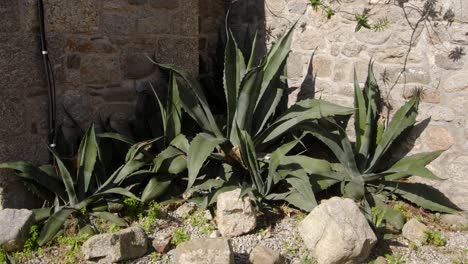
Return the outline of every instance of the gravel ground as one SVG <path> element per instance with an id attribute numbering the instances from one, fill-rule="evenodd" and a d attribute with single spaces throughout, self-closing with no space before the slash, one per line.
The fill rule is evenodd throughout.
<path id="1" fill-rule="evenodd" d="M 249 254 L 254 247 L 261 245 L 280 252 L 286 259 L 288 263 L 300 263 L 307 264 L 315 262 L 305 248 L 297 231 L 297 226 L 304 214 L 296 212 L 289 216 L 282 215 L 280 220 L 273 220 L 264 216 L 259 218 L 259 226 L 254 233 L 232 238 L 231 242 L 235 255 L 236 264 L 249 263 L 248 258 Z M 392 264 L 406 263 L 411 264 L 423 264 L 427 263 L 442 264 L 468 264 L 468 230 L 458 231 L 445 228 L 441 229 L 442 225 L 438 224 L 431 220 L 430 228 L 442 231 L 447 240 L 447 244 L 443 247 L 429 246 L 412 247 L 408 241 L 400 235 L 388 240 L 381 240 L 374 249 L 372 255 L 365 263 L 381 264 L 385 262 L 374 261 L 380 256 L 393 256 L 394 262 L 386 262 Z M 163 235 L 172 235 L 175 229 L 182 228 L 186 230 L 191 239 L 211 236 L 215 227 L 213 221 L 200 224 L 194 224 L 199 217 L 193 217 L 184 218 L 169 212 L 161 219 L 157 219 L 157 226 L 149 236 L 151 240 L 156 237 Z M 19 263 L 37 264 L 41 263 L 60 263 L 67 252 L 67 248 L 48 248 L 40 253 L 36 253 L 31 259 Z M 152 251 L 151 246 L 148 255 L 137 260 L 125 262 L 129 264 L 172 263 L 171 256 L 173 249 L 164 255 L 159 255 Z M 84 263 L 80 259 L 77 263 Z"/>

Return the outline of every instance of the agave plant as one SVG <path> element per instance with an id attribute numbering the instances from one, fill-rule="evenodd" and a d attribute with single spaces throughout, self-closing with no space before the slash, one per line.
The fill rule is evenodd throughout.
<path id="1" fill-rule="evenodd" d="M 54 165 L 46 165 L 37 167 L 27 162 L 17 162 L 0 164 L 0 168 L 14 170 L 16 176 L 20 177 L 29 189 L 52 206 L 34 210 L 37 221 L 45 221 L 45 224 L 37 241 L 40 246 L 54 238 L 63 227 L 67 219 L 73 214 L 77 216 L 95 216 L 122 226 L 126 225 L 125 221 L 111 213 L 109 206 L 116 196 L 124 196 L 139 199 L 129 191 L 129 189 L 121 186 L 127 186 L 126 181 L 135 175 L 152 160 L 146 157 L 145 149 L 153 142 L 146 142 L 135 144 L 129 149 L 125 163 L 109 176 L 103 167 L 102 156 L 93 125 L 85 134 L 80 145 L 76 162 L 72 167 L 67 167 L 54 150 L 50 150 L 54 157 Z M 128 142 L 130 141 L 122 136 L 110 133 L 101 135 Z M 84 221 L 82 227 L 89 228 Z"/>
<path id="2" fill-rule="evenodd" d="M 201 86 L 190 73 L 171 65 L 157 64 L 162 68 L 171 72 L 174 77 L 172 86 L 173 91 L 177 90 L 180 97 L 180 105 L 199 126 L 202 131 L 191 140 L 189 148 L 185 144 L 188 174 L 186 192 L 214 193 L 211 198 L 205 197 L 204 203 L 213 203 L 217 193 L 241 186 L 245 194 L 249 193 L 260 199 L 284 199 L 305 210 L 311 210 L 316 204 L 311 181 L 313 174 L 332 170 L 331 165 L 326 162 L 303 156 L 287 159 L 286 154 L 294 148 L 301 139 L 293 137 L 298 131 L 299 125 L 312 120 L 339 115 L 348 115 L 352 113 L 351 109 L 320 100 L 308 99 L 299 102 L 286 110 L 287 94 L 287 86 L 285 72 L 285 65 L 290 49 L 294 26 L 279 41 L 274 44 L 258 65 L 254 65 L 255 55 L 255 39 L 247 63 L 231 32 L 227 29 L 227 41 L 225 49 L 224 76 L 224 91 L 226 98 L 226 115 L 220 118 L 212 113 Z M 294 165 L 300 157 L 302 163 L 315 163 L 317 167 L 309 166 L 304 174 L 294 173 Z M 272 193 L 274 186 L 280 182 L 287 183 L 286 191 L 278 194 Z M 283 169 L 281 174 L 269 169 L 272 164 Z M 176 147 L 180 154 L 184 151 Z M 179 79 L 179 86 L 174 80 Z"/>
<path id="3" fill-rule="evenodd" d="M 444 151 L 437 151 L 396 158 L 390 158 L 392 153 L 402 141 L 407 133 L 415 124 L 420 98 L 418 92 L 395 113 L 386 127 L 381 116 L 382 104 L 378 86 L 373 71 L 373 63 L 369 62 L 368 75 L 363 91 L 361 89 L 355 73 L 354 85 L 355 95 L 354 125 L 356 140 L 354 146 L 348 138 L 344 129 L 331 119 L 324 119 L 308 123 L 302 127 L 325 144 L 334 154 L 340 165 L 334 165 L 338 172 L 328 179 L 331 184 L 340 183 L 343 195 L 367 202 L 371 205 L 380 204 L 378 194 L 383 194 L 383 198 L 394 195 L 412 202 L 417 205 L 433 211 L 450 213 L 460 209 L 440 192 L 431 186 L 419 183 L 412 183 L 404 180 L 411 176 L 417 176 L 432 180 L 442 180 L 425 167 Z"/>

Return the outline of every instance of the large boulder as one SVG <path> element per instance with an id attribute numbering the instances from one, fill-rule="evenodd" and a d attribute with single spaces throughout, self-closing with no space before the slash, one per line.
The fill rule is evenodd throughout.
<path id="1" fill-rule="evenodd" d="M 140 227 L 130 227 L 115 233 L 109 234 L 101 234 L 92 237 L 85 242 L 82 247 L 82 251 L 85 259 L 89 261 L 100 263 L 113 263 L 138 258 L 146 254 L 148 246 L 147 236 L 144 230 Z"/>
<path id="2" fill-rule="evenodd" d="M 210 263 L 223 264 L 234 264 L 234 255 L 230 244 L 228 239 L 224 238 L 203 238 L 201 239 L 197 239 L 185 242 L 179 245 L 176 249 L 173 256 L 175 264 L 206 264 Z"/>
<path id="3" fill-rule="evenodd" d="M 29 238 L 29 231 L 31 227 L 34 223 L 34 215 L 32 211 L 25 209 L 5 209 L 0 211 L 0 248 L 2 248 L 7 252 L 18 251 L 23 249 L 25 241 Z"/>
<path id="4" fill-rule="evenodd" d="M 332 264 L 359 263 L 367 258 L 372 248 L 377 243 L 377 238 L 366 219 L 353 200 L 334 197 L 323 202 L 311 212 L 299 225 L 299 233 L 307 247 L 317 260 L 319 264 Z"/>
<path id="5" fill-rule="evenodd" d="M 414 218 L 410 220 L 403 226 L 402 233 L 402 234 L 405 238 L 419 246 L 420 245 L 422 244 L 425 238 L 425 234 L 428 229 L 427 229 L 426 225 L 425 225 L 417 220 L 417 219 Z"/>
<path id="6" fill-rule="evenodd" d="M 218 196 L 217 203 L 217 224 L 219 232 L 225 237 L 233 237 L 248 233 L 255 229 L 256 225 L 256 212 L 248 196 L 241 198 L 240 199 L 241 189 L 235 189 L 235 190 L 223 193 Z"/>

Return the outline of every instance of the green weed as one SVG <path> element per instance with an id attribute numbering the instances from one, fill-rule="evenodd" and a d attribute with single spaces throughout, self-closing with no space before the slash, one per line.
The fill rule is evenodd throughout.
<path id="1" fill-rule="evenodd" d="M 179 228 L 174 231 L 173 236 L 171 243 L 176 246 L 177 246 L 182 243 L 186 241 L 190 240 L 190 236 L 187 234 L 187 230 L 184 228 Z"/>
<path id="2" fill-rule="evenodd" d="M 447 242 L 447 241 L 444 235 L 440 232 L 439 231 L 427 230 L 425 233 L 422 243 L 426 245 L 445 246 Z"/>
<path id="3" fill-rule="evenodd" d="M 65 246 L 69 247 L 69 250 L 64 258 L 62 263 L 65 264 L 70 264 L 77 263 L 77 260 L 80 254 L 80 249 L 83 244 L 90 236 L 89 234 L 76 234 L 78 235 L 68 236 L 63 236 L 58 238 L 58 243 Z"/>

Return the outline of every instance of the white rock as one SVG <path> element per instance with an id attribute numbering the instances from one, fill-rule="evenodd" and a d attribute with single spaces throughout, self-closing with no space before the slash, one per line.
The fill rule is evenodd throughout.
<path id="1" fill-rule="evenodd" d="M 181 218 L 185 218 L 196 210 L 196 206 L 193 204 L 189 203 L 185 203 L 180 206 L 174 211 L 174 215 Z"/>
<path id="2" fill-rule="evenodd" d="M 175 264 L 206 264 L 210 263 L 223 264 L 229 264 L 234 263 L 234 257 L 232 249 L 228 239 L 224 238 L 204 238 L 200 239 L 197 239 L 185 242 L 179 245 L 175 250 L 173 255 Z"/>
<path id="3" fill-rule="evenodd" d="M 26 240 L 28 239 L 29 235 L 29 231 L 34 222 L 34 215 L 32 211 L 25 209 L 5 209 L 0 211 L 0 248 L 2 248 L 7 252 L 17 251 L 22 249 Z"/>
<path id="4" fill-rule="evenodd" d="M 465 217 L 460 215 L 450 214 L 445 214 L 441 216 L 441 222 L 448 225 L 457 226 L 468 226 L 468 218 Z"/>
<path id="5" fill-rule="evenodd" d="M 252 250 L 250 254 L 249 259 L 252 264 L 280 264 L 284 263 L 284 259 L 278 251 L 274 251 L 268 248 L 266 248 L 262 246 L 257 246 Z"/>
<path id="6" fill-rule="evenodd" d="M 421 245 L 424 239 L 427 228 L 424 224 L 420 223 L 417 219 L 414 218 L 410 220 L 403 226 L 402 233 L 402 235 L 407 239 L 413 242 L 417 245 Z"/>
<path id="7" fill-rule="evenodd" d="M 241 189 L 237 189 L 232 191 L 222 193 L 218 196 L 217 205 L 217 213 L 216 211 L 218 229 L 223 237 L 230 237 L 237 236 L 248 233 L 256 228 L 256 213 L 254 208 L 251 203 L 250 198 L 247 196 L 240 199 Z"/>
<path id="8" fill-rule="evenodd" d="M 82 246 L 82 250 L 85 260 L 93 261 L 99 263 L 111 263 L 138 258 L 146 254 L 148 245 L 147 236 L 144 230 L 140 227 L 130 227 L 115 233 L 109 234 L 102 234 L 94 236 L 87 240 Z"/>
<path id="9" fill-rule="evenodd" d="M 323 202 L 311 212 L 299 225 L 299 233 L 307 247 L 317 260 L 319 264 L 333 264 L 358 263 L 363 261 L 369 254 L 372 248 L 376 244 L 377 239 L 366 219 L 353 200 L 334 197 Z"/>

